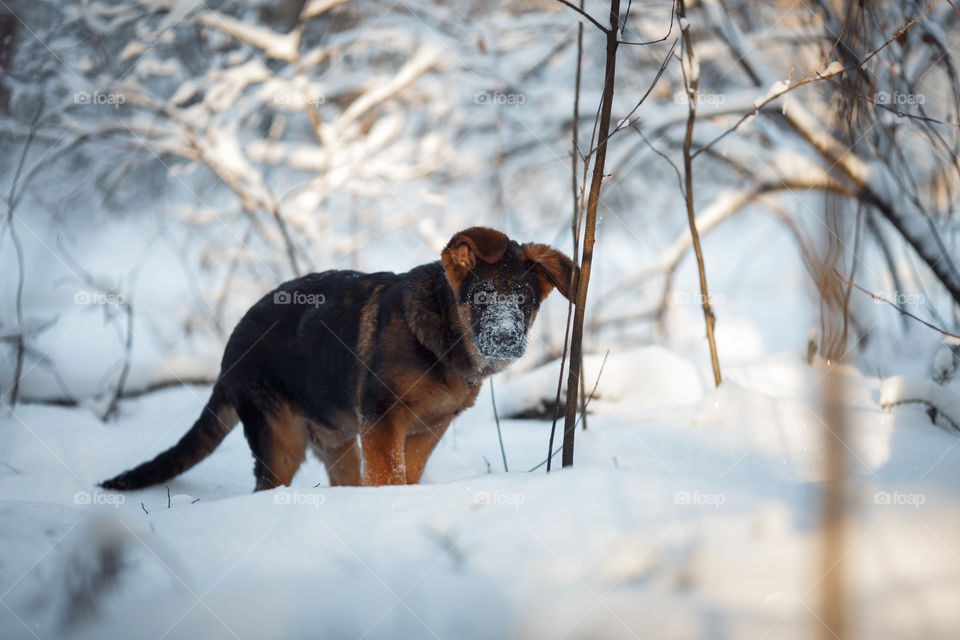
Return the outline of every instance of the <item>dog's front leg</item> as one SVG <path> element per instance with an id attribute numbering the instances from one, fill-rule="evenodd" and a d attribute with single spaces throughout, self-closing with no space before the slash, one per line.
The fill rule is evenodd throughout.
<path id="1" fill-rule="evenodd" d="M 406 410 L 398 408 L 365 428 L 361 434 L 361 444 L 363 460 L 363 484 L 369 486 L 403 484 L 407 483 L 405 445 L 411 418 Z"/>
<path id="2" fill-rule="evenodd" d="M 431 454 L 447 429 L 454 416 L 450 415 L 429 426 L 421 425 L 420 432 L 408 436 L 405 445 L 406 478 L 407 484 L 418 484 Z"/>

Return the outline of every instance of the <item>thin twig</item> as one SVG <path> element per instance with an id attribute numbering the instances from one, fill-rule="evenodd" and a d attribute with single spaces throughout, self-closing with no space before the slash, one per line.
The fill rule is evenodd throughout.
<path id="1" fill-rule="evenodd" d="M 553 446 L 555 436 L 557 421 L 561 414 L 560 409 L 560 399 L 562 392 L 562 385 L 564 373 L 564 367 L 568 353 L 568 349 L 570 333 L 570 327 L 572 316 L 572 309 L 573 301 L 568 302 L 568 308 L 564 338 L 564 343 L 561 358 L 561 367 L 557 383 L 557 389 L 554 410 L 554 416 L 551 427 L 548 445 L 547 472 L 551 471 L 551 465 Z"/>
<path id="2" fill-rule="evenodd" d="M 634 125 L 638 119 L 630 120 L 633 115 L 645 101 L 664 74 L 675 49 L 679 39 L 675 39 L 667 53 L 664 57 L 658 70 L 653 80 L 639 100 L 625 117 L 621 119 L 619 123 L 609 135 L 609 138 L 626 128 Z M 596 149 L 592 148 L 587 155 L 594 153 Z"/>
<path id="3" fill-rule="evenodd" d="M 282 214 L 279 202 L 268 192 L 268 199 L 265 200 L 266 207 L 274 219 L 281 234 L 285 247 L 288 259 L 294 276 L 299 277 L 303 275 L 296 257 L 296 245 L 291 237 L 285 220 Z"/>
<path id="4" fill-rule="evenodd" d="M 124 309 L 126 320 L 126 330 L 123 339 L 124 357 L 119 376 L 109 403 L 101 417 L 103 421 L 109 420 L 115 414 L 124 395 L 124 390 L 131 367 L 133 343 L 133 330 L 134 324 L 132 304 L 129 299 L 117 290 L 100 284 L 72 256 L 66 248 L 61 237 L 58 241 L 58 246 L 62 253 L 66 264 L 70 266 L 75 275 L 79 278 L 88 286 L 104 294 L 112 296 L 118 305 Z M 111 319 L 108 311 L 106 311 L 107 319 Z M 131 276 L 132 280 L 136 276 Z"/>
<path id="5" fill-rule="evenodd" d="M 672 33 L 674 23 L 675 9 L 677 0 L 672 0 L 670 15 L 670 21 L 667 33 L 661 38 L 649 41 L 637 42 L 624 40 L 620 40 L 620 45 L 639 46 L 645 46 L 666 41 Z M 621 37 L 623 36 L 629 14 L 630 2 L 628 2 L 628 8 L 626 13 L 621 31 Z"/>
<path id="6" fill-rule="evenodd" d="M 36 133 L 42 109 L 42 102 L 35 114 L 16 169 L 9 195 L 8 204 L 8 224 L 10 236 L 15 249 L 18 267 L 18 275 L 15 302 L 15 309 L 19 331 L 16 343 L 16 359 L 9 403 L 11 407 L 15 406 L 18 398 L 25 353 L 25 338 L 23 330 L 23 306 L 22 302 L 25 276 L 25 269 L 23 248 L 14 225 L 14 214 L 17 202 L 16 197 L 18 184 L 26 157 Z"/>
<path id="7" fill-rule="evenodd" d="M 856 269 L 859 262 L 858 257 L 860 248 L 861 236 L 864 214 L 864 207 L 862 202 L 858 202 L 855 228 L 854 243 L 852 251 L 852 263 L 850 269 L 850 279 L 853 280 L 856 276 Z M 852 292 L 852 287 L 848 286 L 844 294 L 842 314 L 843 326 L 841 341 L 842 346 L 847 344 L 849 325 L 849 305 Z"/>
<path id="8" fill-rule="evenodd" d="M 691 151 L 696 112 L 697 91 L 699 82 L 689 22 L 681 30 L 689 72 L 685 66 L 681 65 L 687 89 L 688 118 L 683 148 L 685 184 L 685 197 L 688 222 L 697 263 L 701 295 L 701 301 L 705 322 L 712 367 L 716 386 L 720 385 L 722 381 L 715 336 L 715 317 L 710 300 L 706 277 L 706 271 L 695 216 L 692 170 L 693 157 Z M 680 0 L 678 7 L 678 17 L 685 18 L 685 1 Z"/>
<path id="9" fill-rule="evenodd" d="M 754 103 L 754 108 L 744 114 L 730 127 L 709 142 L 698 149 L 693 155 L 695 157 L 713 146 L 728 135 L 739 128 L 746 120 L 755 115 L 771 102 L 800 87 L 816 82 L 829 79 L 849 71 L 863 69 L 867 62 L 900 37 L 918 21 L 927 15 L 935 2 L 931 2 L 924 13 L 910 21 L 897 31 L 895 35 L 888 39 L 879 47 L 871 52 L 861 60 L 854 64 L 822 74 L 819 70 L 811 70 L 799 81 L 769 95 L 760 101 Z"/>
<path id="10" fill-rule="evenodd" d="M 505 472 L 509 472 L 502 435 L 500 421 L 496 404 L 495 397 L 494 387 L 492 378 L 489 379 L 489 384 L 491 395 L 491 399 L 495 420 L 500 448 Z"/>
<path id="11" fill-rule="evenodd" d="M 581 81 L 583 42 L 583 26 L 581 22 L 578 26 L 577 43 L 577 50 L 572 127 L 572 162 L 571 166 L 572 174 L 571 178 L 573 213 L 571 222 L 573 239 L 573 262 L 578 263 L 579 240 L 578 235 L 578 215 L 580 198 L 577 177 L 577 161 L 579 153 L 579 128 Z M 584 1 L 581 0 L 581 9 Z"/>
<path id="12" fill-rule="evenodd" d="M 573 148 L 571 169 L 573 204 L 573 213 L 571 222 L 572 230 L 573 252 L 572 259 L 575 264 L 579 263 L 579 216 L 578 216 L 580 196 L 577 181 L 577 160 L 579 143 L 578 136 L 579 110 L 581 87 L 581 78 L 583 43 L 583 25 L 581 22 L 578 26 L 577 47 L 577 59 L 572 129 Z M 580 405 L 581 415 L 585 429 L 587 425 L 585 409 L 585 400 L 586 394 L 584 386 L 585 383 L 581 374 Z M 632 0 L 628 4 L 626 14 L 628 18 Z M 568 318 L 573 308 L 568 303 Z M 581 10 L 584 5 L 584 0 L 580 0 Z M 621 37 L 623 32 L 621 28 Z"/>
<path id="13" fill-rule="evenodd" d="M 833 269 L 834 275 L 840 280 L 846 284 L 853 287 L 870 296 L 876 300 L 887 304 L 899 311 L 903 315 L 911 318 L 949 338 L 956 340 L 960 345 L 960 335 L 949 332 L 934 325 L 908 311 L 901 306 L 856 284 L 846 279 L 835 269 Z"/>
<path id="14" fill-rule="evenodd" d="M 583 410 L 577 424 L 579 424 L 580 420 L 585 414 L 591 400 L 593 399 L 599 383 L 600 377 L 602 374 L 604 366 L 610 351 L 608 350 L 605 354 L 592 390 L 585 401 Z M 553 457 L 562 450 L 562 446 L 558 448 L 554 451 L 551 446 L 548 457 L 527 471 L 530 472 L 536 471 L 546 463 L 549 473 L 550 463 Z"/>
<path id="15" fill-rule="evenodd" d="M 124 388 L 120 396 L 121 400 L 133 399 L 144 396 L 157 391 L 174 387 L 189 386 L 210 386 L 216 382 L 216 377 L 193 376 L 184 378 L 161 379 L 131 390 Z M 36 398 L 28 396 L 21 396 L 24 403 L 42 405 L 49 405 L 63 407 L 74 407 L 79 405 L 78 399 L 69 395 L 62 397 L 54 397 Z M 51 373 L 55 378 L 59 376 L 54 369 Z M 61 378 L 60 387 L 65 391 Z"/>
<path id="16" fill-rule="evenodd" d="M 572 200 L 573 208 L 571 225 L 572 229 L 573 254 L 573 261 L 576 265 L 579 260 L 579 232 L 583 200 L 582 189 L 578 188 L 577 177 L 577 159 L 579 155 L 579 121 L 583 40 L 583 26 L 582 21 L 578 26 L 577 49 L 577 57 L 572 128 Z M 573 311 L 573 301 L 569 299 L 568 304 L 563 347 L 561 357 L 561 366 L 558 378 L 553 418 L 548 443 L 547 472 L 551 470 L 551 453 L 555 438 L 557 421 L 560 415 L 560 399 L 562 391 L 562 384 L 568 352 L 570 328 Z M 584 157 L 584 176 L 589 164 L 588 157 Z"/>
<path id="17" fill-rule="evenodd" d="M 584 17 L 604 33 L 610 36 L 611 30 L 601 24 L 595 19 L 583 10 L 567 0 L 555 0 L 572 9 L 577 13 Z M 616 34 L 616 29 L 613 27 L 613 33 Z"/>
<path id="18" fill-rule="evenodd" d="M 1 464 L 11 470 L 14 474 L 18 475 L 22 475 L 22 471 L 10 464 L 4 461 L 0 460 L 0 464 Z"/>
<path id="19" fill-rule="evenodd" d="M 932 422 L 936 423 L 936 417 L 941 417 L 948 422 L 955 431 L 960 432 L 960 425 L 933 403 L 928 400 L 917 398 L 903 399 L 887 403 L 881 405 L 884 409 L 888 409 L 907 404 L 920 404 L 926 406 L 928 410 L 934 413 L 930 416 Z"/>
<path id="20" fill-rule="evenodd" d="M 124 346 L 124 351 L 125 355 L 121 371 L 116 384 L 111 400 L 103 414 L 101 419 L 105 421 L 110 419 L 115 414 L 119 407 L 119 403 L 123 395 L 124 388 L 131 368 L 133 341 L 133 311 L 131 302 L 124 297 L 122 304 L 126 317 L 126 332 Z"/>

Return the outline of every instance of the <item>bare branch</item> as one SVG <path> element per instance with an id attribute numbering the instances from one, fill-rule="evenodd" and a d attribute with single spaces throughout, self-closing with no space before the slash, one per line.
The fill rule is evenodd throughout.
<path id="1" fill-rule="evenodd" d="M 489 378 L 489 383 L 491 395 L 491 401 L 494 414 L 497 432 L 504 468 L 504 472 L 509 472 L 507 460 L 502 436 L 500 420 L 497 408 L 494 389 L 493 378 Z"/>
<path id="2" fill-rule="evenodd" d="M 904 315 L 911 318 L 949 338 L 956 341 L 954 344 L 960 344 L 960 335 L 949 332 L 934 325 L 908 311 L 901 306 L 877 294 L 873 293 L 851 281 L 844 278 L 835 268 L 833 272 L 836 277 L 844 283 L 869 295 L 875 300 L 886 303 Z"/>
<path id="3" fill-rule="evenodd" d="M 9 194 L 7 223 L 11 240 L 14 246 L 18 265 L 18 271 L 15 301 L 15 310 L 19 331 L 16 340 L 16 346 L 15 365 L 9 403 L 12 408 L 16 405 L 19 393 L 25 353 L 25 337 L 23 331 L 23 294 L 25 275 L 23 248 L 15 227 L 15 213 L 17 201 L 16 195 L 19 181 L 27 154 L 36 134 L 38 124 L 43 108 L 42 102 L 38 107 L 31 124 L 30 130 L 19 159 Z"/>
<path id="4" fill-rule="evenodd" d="M 577 425 L 583 419 L 586 414 L 586 410 L 595 395 L 604 367 L 610 352 L 608 349 L 602 361 L 594 386 L 584 403 L 580 418 L 578 420 Z M 530 472 L 536 471 L 546 463 L 548 472 L 549 471 L 552 459 L 558 453 L 562 450 L 562 446 L 553 451 L 551 440 L 551 446 L 548 452 L 548 457 L 527 471 Z"/>
<path id="5" fill-rule="evenodd" d="M 692 165 L 693 157 L 691 150 L 696 113 L 697 92 L 699 79 L 699 72 L 694 52 L 690 26 L 689 22 L 685 22 L 681 31 L 683 40 L 686 64 L 681 66 L 687 91 L 689 114 L 683 148 L 685 187 L 684 191 L 688 223 L 697 263 L 701 295 L 701 300 L 715 383 L 718 387 L 722 381 L 715 335 L 715 318 L 708 289 L 705 266 L 696 223 L 694 203 Z M 685 18 L 685 1 L 680 0 L 678 8 L 678 17 Z"/>
<path id="6" fill-rule="evenodd" d="M 555 0 L 573 10 L 588 20 L 605 34 L 609 35 L 611 29 L 605 27 L 582 9 L 573 4 L 567 0 Z M 612 30 L 616 33 L 616 28 Z"/>
<path id="7" fill-rule="evenodd" d="M 583 249 L 576 292 L 576 303 L 571 340 L 570 363 L 568 374 L 562 462 L 564 467 L 573 465 L 576 411 L 582 360 L 582 341 L 586 301 L 592 264 L 596 227 L 596 221 L 609 135 L 615 79 L 616 59 L 618 46 L 617 31 L 620 4 L 619 0 L 610 0 L 610 18 L 611 28 L 607 33 L 605 74 L 598 129 L 598 142 L 587 206 L 584 232 Z"/>
<path id="8" fill-rule="evenodd" d="M 672 0 L 670 15 L 670 21 L 667 33 L 661 38 L 649 41 L 639 42 L 620 40 L 620 45 L 639 46 L 645 46 L 666 41 L 672 33 L 676 9 L 676 4 L 677 0 Z M 621 38 L 623 35 L 629 15 L 631 1 L 628 3 L 628 7 L 624 19 L 623 27 L 621 29 Z"/>

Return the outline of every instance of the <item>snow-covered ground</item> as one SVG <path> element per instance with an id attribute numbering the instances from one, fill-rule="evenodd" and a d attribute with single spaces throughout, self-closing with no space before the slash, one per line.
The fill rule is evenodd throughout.
<path id="1" fill-rule="evenodd" d="M 488 393 L 455 423 L 431 459 L 421 486 L 378 488 L 329 488 L 321 463 L 310 459 L 289 488 L 254 494 L 251 457 L 239 428 L 200 466 L 164 487 L 122 495 L 97 490 L 94 483 L 165 448 L 181 435 L 205 401 L 208 388 L 183 386 L 124 402 L 119 420 L 105 424 L 82 410 L 26 404 L 4 418 L 0 494 L 0 638 L 110 638 L 808 638 L 818 629 L 819 499 L 824 432 L 818 417 L 820 367 L 805 365 L 800 353 L 784 352 L 726 368 L 727 379 L 717 391 L 690 358 L 657 346 L 609 355 L 585 430 L 578 433 L 575 469 L 526 472 L 544 459 L 549 421 L 501 420 L 509 472 L 504 472 Z M 882 381 L 848 369 L 846 377 L 850 411 L 851 519 L 845 556 L 858 638 L 955 638 L 960 632 L 960 451 L 956 434 L 932 424 L 922 405 L 880 408 Z M 501 413 L 532 406 L 555 385 L 556 362 L 495 385 Z M 595 381 L 601 357 L 589 358 L 586 376 Z"/>

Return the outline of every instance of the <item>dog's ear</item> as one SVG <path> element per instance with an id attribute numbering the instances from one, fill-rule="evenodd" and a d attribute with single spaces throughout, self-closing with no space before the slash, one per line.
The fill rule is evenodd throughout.
<path id="1" fill-rule="evenodd" d="M 473 227 L 455 234 L 441 254 L 441 261 L 451 284 L 456 288 L 470 270 L 476 266 L 478 259 L 491 264 L 499 261 L 503 256 L 509 244 L 509 238 L 504 234 L 496 230 L 484 227 Z"/>
<path id="2" fill-rule="evenodd" d="M 546 298 L 554 287 L 567 299 L 572 301 L 577 288 L 578 268 L 567 256 L 547 245 L 532 243 L 527 243 L 522 246 L 524 257 L 532 266 L 541 286 L 542 294 L 541 300 Z"/>

